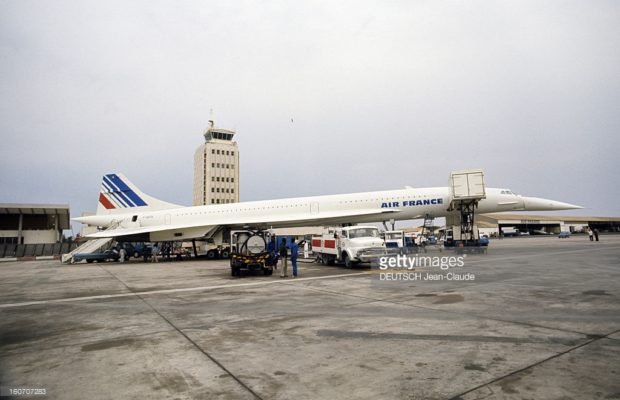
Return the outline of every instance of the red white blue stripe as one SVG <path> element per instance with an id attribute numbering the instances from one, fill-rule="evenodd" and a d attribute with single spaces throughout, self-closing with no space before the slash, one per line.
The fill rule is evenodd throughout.
<path id="1" fill-rule="evenodd" d="M 99 201 L 106 209 L 127 208 L 145 206 L 148 204 L 116 174 L 103 175 L 103 178 Z"/>

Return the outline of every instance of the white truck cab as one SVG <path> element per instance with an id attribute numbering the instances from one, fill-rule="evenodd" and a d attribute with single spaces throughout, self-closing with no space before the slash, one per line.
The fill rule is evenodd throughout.
<path id="1" fill-rule="evenodd" d="M 351 226 L 347 227 L 328 227 L 322 235 L 313 237 L 312 242 L 312 249 L 321 263 L 326 264 L 342 263 L 349 267 L 356 263 L 369 262 L 375 257 L 385 251 L 385 245 L 384 240 L 380 237 L 378 228 L 371 226 Z"/>

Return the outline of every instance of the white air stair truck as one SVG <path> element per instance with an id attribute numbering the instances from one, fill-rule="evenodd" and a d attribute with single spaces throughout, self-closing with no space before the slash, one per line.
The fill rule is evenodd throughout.
<path id="1" fill-rule="evenodd" d="M 484 173 L 480 170 L 466 170 L 466 171 L 451 172 L 449 183 L 451 201 L 448 210 L 452 213 L 446 216 L 446 240 L 444 243 L 445 247 L 480 247 L 480 237 L 478 227 L 475 223 L 475 210 L 478 209 L 480 202 L 486 199 L 486 190 L 484 180 Z"/>
<path id="2" fill-rule="evenodd" d="M 334 227 L 326 228 L 323 234 L 312 238 L 312 250 L 317 256 L 318 261 L 325 265 L 332 265 L 336 263 L 341 263 L 350 269 L 354 264 L 371 262 L 375 258 L 385 254 L 385 247 L 384 240 L 380 238 L 378 227 L 370 226 L 349 226 L 347 227 Z"/>

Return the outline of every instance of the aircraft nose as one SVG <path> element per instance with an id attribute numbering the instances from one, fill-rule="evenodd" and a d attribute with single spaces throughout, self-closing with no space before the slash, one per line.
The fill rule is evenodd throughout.
<path id="1" fill-rule="evenodd" d="M 582 209 L 583 207 L 576 205 L 547 199 L 532 197 L 524 197 L 524 207 L 526 211 L 548 211 L 561 210 Z"/>

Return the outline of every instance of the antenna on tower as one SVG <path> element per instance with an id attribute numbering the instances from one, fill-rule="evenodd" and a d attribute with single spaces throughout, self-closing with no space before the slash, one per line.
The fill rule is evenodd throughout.
<path id="1" fill-rule="evenodd" d="M 209 122 L 210 128 L 213 128 L 214 126 L 213 109 L 214 108 L 210 108 L 209 115 L 210 118 L 208 122 Z"/>

